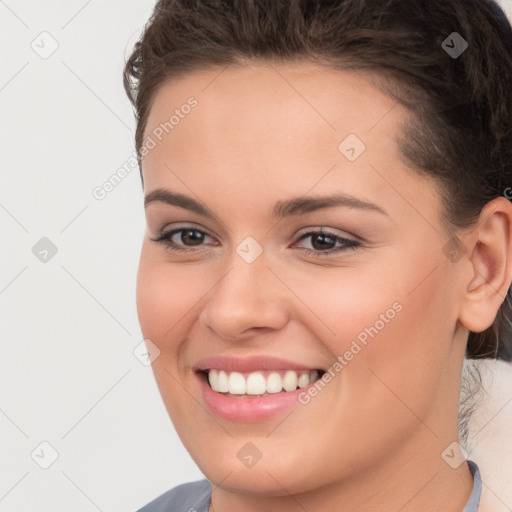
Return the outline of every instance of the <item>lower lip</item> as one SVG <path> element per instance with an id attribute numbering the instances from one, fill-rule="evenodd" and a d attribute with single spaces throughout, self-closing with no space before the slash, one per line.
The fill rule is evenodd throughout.
<path id="1" fill-rule="evenodd" d="M 307 391 L 308 387 L 314 384 L 288 392 L 281 392 L 264 396 L 244 397 L 234 397 L 222 394 L 211 389 L 204 374 L 197 374 L 201 383 L 201 390 L 204 401 L 212 413 L 218 417 L 229 421 L 246 422 L 255 422 L 270 418 L 286 411 L 299 403 L 298 397 L 301 392 Z"/>

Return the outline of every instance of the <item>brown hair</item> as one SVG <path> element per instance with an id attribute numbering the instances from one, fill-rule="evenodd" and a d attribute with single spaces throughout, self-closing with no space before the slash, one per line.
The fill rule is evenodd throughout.
<path id="1" fill-rule="evenodd" d="M 512 30 L 503 10 L 492 0 L 280 0 L 159 0 L 124 68 L 124 87 L 134 107 L 137 123 L 135 142 L 138 155 L 143 142 L 143 135 L 152 101 L 163 82 L 194 70 L 243 64 L 254 59 L 272 61 L 309 60 L 332 68 L 365 70 L 372 73 L 383 90 L 395 98 L 413 114 L 397 142 L 402 156 L 416 171 L 433 177 L 439 186 L 444 208 L 443 218 L 450 231 L 473 226 L 483 206 L 492 199 L 503 195 L 512 184 Z M 509 327 L 512 310 L 508 293 L 492 326 L 481 333 L 470 332 L 465 356 L 470 359 L 489 358 L 512 359 Z M 459 56 L 450 55 L 446 49 L 446 41 L 453 46 L 453 32 L 457 32 L 469 45 Z"/>

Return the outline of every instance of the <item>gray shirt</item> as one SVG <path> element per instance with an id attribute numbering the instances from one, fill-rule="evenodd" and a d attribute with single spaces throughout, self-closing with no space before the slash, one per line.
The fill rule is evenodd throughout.
<path id="1" fill-rule="evenodd" d="M 204 479 L 199 481 L 183 484 L 171 489 L 137 511 L 138 512 L 208 512 L 211 497 L 212 487 L 208 480 Z M 478 466 L 472 461 L 468 460 L 467 462 L 474 479 L 472 492 L 462 512 L 477 512 L 482 488 L 482 483 Z"/>

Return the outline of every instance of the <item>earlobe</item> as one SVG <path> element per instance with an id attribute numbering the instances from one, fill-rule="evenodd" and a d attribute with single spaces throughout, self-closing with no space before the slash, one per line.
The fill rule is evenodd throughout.
<path id="1" fill-rule="evenodd" d="M 468 252 L 473 274 L 467 285 L 460 320 L 463 325 L 472 332 L 481 332 L 490 327 L 493 323 L 500 307 L 504 301 L 512 280 L 512 203 L 503 197 L 498 197 L 486 204 L 482 210 L 475 228 L 471 232 L 467 239 L 472 241 Z"/>

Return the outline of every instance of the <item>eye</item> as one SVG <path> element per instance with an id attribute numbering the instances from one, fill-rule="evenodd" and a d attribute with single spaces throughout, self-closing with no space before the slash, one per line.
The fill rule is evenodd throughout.
<path id="1" fill-rule="evenodd" d="M 295 245 L 300 242 L 309 238 L 312 249 L 308 248 L 303 249 L 305 254 L 316 256 L 323 256 L 335 254 L 351 248 L 351 249 L 355 250 L 361 243 L 352 239 L 345 238 L 325 230 L 321 229 L 320 230 L 307 232 L 301 236 Z"/>
<path id="2" fill-rule="evenodd" d="M 187 252 L 195 249 L 194 248 L 202 245 L 206 238 L 214 239 L 206 233 L 196 228 L 190 227 L 183 227 L 181 228 L 172 230 L 165 233 L 160 233 L 157 238 L 151 238 L 152 241 L 163 244 L 172 250 L 179 252 Z"/>
<path id="3" fill-rule="evenodd" d="M 361 243 L 352 239 L 345 238 L 325 230 L 320 228 L 320 230 L 307 232 L 299 237 L 298 241 L 291 247 L 295 247 L 301 242 L 310 238 L 310 244 L 312 248 L 302 248 L 303 252 L 308 255 L 319 256 L 326 256 L 336 254 L 351 248 L 355 250 Z M 152 241 L 163 244 L 167 247 L 174 251 L 181 252 L 190 252 L 202 246 L 207 239 L 215 240 L 212 237 L 202 230 L 192 227 L 183 227 L 160 234 L 157 238 L 151 238 Z"/>

